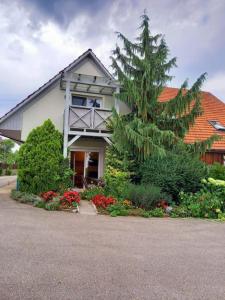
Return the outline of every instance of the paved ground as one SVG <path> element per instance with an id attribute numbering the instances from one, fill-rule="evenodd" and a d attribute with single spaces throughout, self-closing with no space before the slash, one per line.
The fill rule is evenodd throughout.
<path id="1" fill-rule="evenodd" d="M 81 215 L 96 215 L 97 212 L 93 205 L 91 205 L 91 204 L 89 201 L 85 200 L 81 200 L 80 206 L 80 210 L 79 211 Z"/>
<path id="2" fill-rule="evenodd" d="M 225 299 L 225 224 L 210 221 L 171 219 L 152 219 L 119 217 L 115 218 L 93 215 L 80 215 L 63 212 L 50 212 L 15 202 L 9 199 L 7 187 L 0 189 L 0 300 L 23 299 L 59 300 L 78 299 L 139 299 L 211 299 Z"/>
<path id="3" fill-rule="evenodd" d="M 0 176 L 0 187 L 2 187 L 9 184 L 10 183 L 14 182 L 15 180 L 16 182 L 16 177 L 18 176 Z"/>

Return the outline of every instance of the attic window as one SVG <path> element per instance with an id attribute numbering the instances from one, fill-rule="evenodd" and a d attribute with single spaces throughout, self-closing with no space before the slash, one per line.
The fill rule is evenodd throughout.
<path id="1" fill-rule="evenodd" d="M 225 126 L 223 126 L 220 122 L 213 120 L 209 121 L 209 122 L 216 130 L 225 131 Z"/>

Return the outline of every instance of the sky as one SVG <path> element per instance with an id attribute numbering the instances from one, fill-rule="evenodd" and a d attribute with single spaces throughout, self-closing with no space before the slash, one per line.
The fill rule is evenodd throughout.
<path id="1" fill-rule="evenodd" d="M 110 55 L 117 42 L 116 31 L 122 32 L 126 36 L 133 41 L 139 34 L 138 28 L 141 21 L 140 17 L 146 9 L 150 19 L 150 27 L 152 34 L 159 33 L 163 34 L 170 49 L 170 55 L 177 57 L 177 68 L 170 72 L 174 77 L 169 86 L 178 87 L 188 78 L 190 86 L 202 73 L 207 72 L 208 76 L 203 89 L 211 92 L 225 102 L 225 0 L 219 0 L 74 0 L 0 0 L 0 34 L 1 38 L 0 53 L 0 116 L 34 91 L 90 47 L 103 63 L 110 71 Z"/>

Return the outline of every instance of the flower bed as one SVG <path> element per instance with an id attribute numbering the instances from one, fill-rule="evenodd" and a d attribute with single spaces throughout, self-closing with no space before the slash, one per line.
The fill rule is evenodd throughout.
<path id="1" fill-rule="evenodd" d="M 74 191 L 67 191 L 61 196 L 57 193 L 53 191 L 48 191 L 43 193 L 39 196 L 23 192 L 12 190 L 11 194 L 11 198 L 22 203 L 27 203 L 31 204 L 36 207 L 41 208 L 43 208 L 47 210 L 58 210 L 77 211 L 79 210 L 80 196 L 78 192 Z"/>

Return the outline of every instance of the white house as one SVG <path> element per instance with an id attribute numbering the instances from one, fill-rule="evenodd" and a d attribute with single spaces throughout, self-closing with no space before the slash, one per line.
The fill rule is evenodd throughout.
<path id="1" fill-rule="evenodd" d="M 107 143 L 110 143 L 110 137 L 111 133 L 107 130 L 106 121 L 111 115 L 113 106 L 119 112 L 123 114 L 129 111 L 128 107 L 125 104 L 114 98 L 113 94 L 119 91 L 119 84 L 107 70 L 93 52 L 89 49 L 68 66 L 56 75 L 32 94 L 18 104 L 0 119 L 0 134 L 13 139 L 19 142 L 24 142 L 32 129 L 42 124 L 45 120 L 50 119 L 55 125 L 58 130 L 63 133 L 64 139 L 64 157 L 69 155 L 71 166 L 75 171 L 74 184 L 79 187 L 83 187 L 83 178 L 85 177 L 94 179 L 103 176 L 105 151 Z"/>

